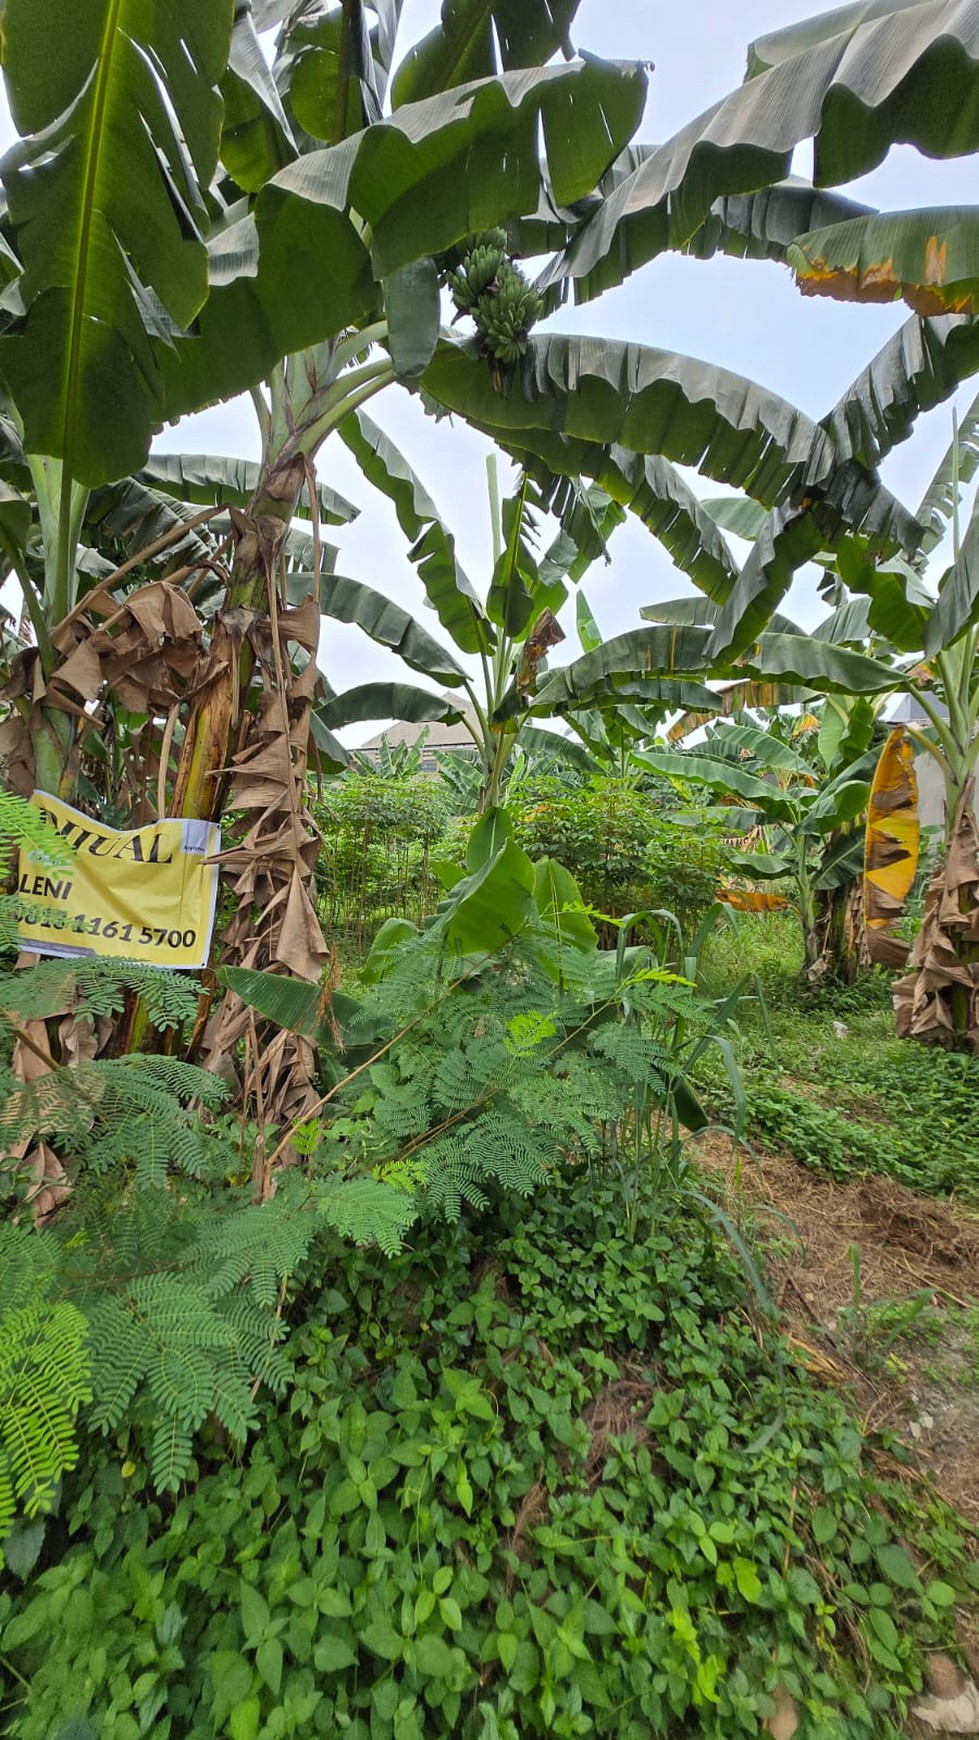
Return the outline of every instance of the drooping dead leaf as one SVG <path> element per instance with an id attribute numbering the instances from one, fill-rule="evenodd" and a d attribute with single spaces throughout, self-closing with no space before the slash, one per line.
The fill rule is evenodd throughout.
<path id="1" fill-rule="evenodd" d="M 329 958 L 315 908 L 313 874 L 320 843 L 306 800 L 311 711 L 320 680 L 312 656 L 299 668 L 291 648 L 314 653 L 319 637 L 318 599 L 312 591 L 293 609 L 283 607 L 278 592 L 278 562 L 290 515 L 306 472 L 291 464 L 270 479 L 263 500 L 284 510 L 254 515 L 233 513 L 236 544 L 230 596 L 252 602 L 224 610 L 214 624 L 209 655 L 199 677 L 171 805 L 174 813 L 212 813 L 228 806 L 241 818 L 220 860 L 235 910 L 221 940 L 223 961 L 260 970 L 285 972 L 318 983 Z M 249 1095 L 267 1123 L 280 1125 L 302 1117 L 318 1098 L 313 1047 L 301 1037 L 259 1024 L 260 1044 L 255 1043 L 254 1016 L 229 992 L 209 1017 L 200 1053 L 208 1068 L 224 1074 L 234 1067 L 243 1040 L 249 1042 Z M 248 695 L 239 694 L 240 680 L 248 684 Z"/>
<path id="2" fill-rule="evenodd" d="M 787 909 L 790 903 L 785 896 L 774 892 L 723 884 L 717 891 L 717 899 L 737 910 L 756 912 L 778 911 Z"/>
<path id="3" fill-rule="evenodd" d="M 975 781 L 970 779 L 960 799 L 945 864 L 933 875 L 926 896 L 923 921 L 908 960 L 909 972 L 895 983 L 893 995 L 897 1034 L 948 1045 L 964 1040 L 979 1053 L 979 831 L 972 808 Z"/>

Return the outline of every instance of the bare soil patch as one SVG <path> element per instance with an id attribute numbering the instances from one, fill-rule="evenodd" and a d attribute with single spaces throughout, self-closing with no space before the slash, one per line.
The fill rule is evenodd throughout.
<path id="1" fill-rule="evenodd" d="M 730 1138 L 711 1132 L 694 1143 L 693 1151 L 721 1196 L 728 1213 L 766 1247 L 768 1271 L 789 1340 L 816 1377 L 848 1388 L 866 1431 L 890 1430 L 910 1448 L 915 1466 L 972 1527 L 979 1529 L 979 1380 L 974 1342 L 962 1325 L 962 1312 L 979 1307 L 979 1214 L 920 1194 L 889 1178 L 858 1178 L 842 1184 L 815 1174 L 786 1154 L 732 1152 Z M 927 1334 L 916 1336 L 914 1324 L 887 1347 L 861 1333 L 862 1313 L 879 1302 L 910 1301 L 925 1288 L 934 1290 L 927 1314 Z"/>

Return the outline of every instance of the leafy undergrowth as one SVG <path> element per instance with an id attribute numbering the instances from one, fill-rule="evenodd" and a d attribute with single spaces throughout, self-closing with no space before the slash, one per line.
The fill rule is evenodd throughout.
<path id="1" fill-rule="evenodd" d="M 739 920 L 737 936 L 717 939 L 710 966 L 720 988 L 730 990 L 739 977 L 746 977 L 746 991 L 760 985 L 761 997 L 747 997 L 738 1014 L 743 1028 L 741 1063 L 746 1077 L 746 1134 L 842 1181 L 857 1174 L 886 1174 L 919 1191 L 979 1203 L 979 1143 L 976 1139 L 976 1107 L 979 1102 L 979 1059 L 895 1039 L 889 976 L 877 972 L 850 988 L 824 984 L 814 991 L 798 978 L 791 921 Z M 705 1077 L 718 1113 L 725 1103 L 726 1079 L 716 1064 L 706 1063 Z"/>
<path id="2" fill-rule="evenodd" d="M 624 1238 L 622 1191 L 605 1177 L 570 1173 L 529 1207 L 431 1232 L 398 1260 L 338 1247 L 323 1290 L 307 1281 L 291 1346 L 297 1377 L 287 1405 L 265 1405 L 260 1428 L 237 1462 L 212 1444 L 181 1497 L 161 1504 L 128 1443 L 90 1442 L 23 1586 L 9 1575 L 0 1599 L 0 1650 L 8 1675 L 3 1727 L 16 1740 L 116 1740 L 342 1734 L 349 1740 L 528 1740 L 537 1735 L 756 1736 L 778 1701 L 797 1700 L 800 1740 L 888 1740 L 921 1680 L 922 1649 L 952 1646 L 954 1606 L 977 1582 L 950 1511 L 883 1478 L 842 1401 L 798 1369 L 776 1336 L 745 1313 L 745 1279 L 682 1185 L 668 1207 L 646 1200 L 635 1239 Z"/>

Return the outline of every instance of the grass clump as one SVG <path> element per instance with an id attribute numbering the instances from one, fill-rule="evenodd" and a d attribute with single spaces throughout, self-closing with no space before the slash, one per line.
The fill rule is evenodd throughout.
<path id="1" fill-rule="evenodd" d="M 715 992 L 742 980 L 746 994 L 738 1010 L 742 1033 L 739 1056 L 746 1082 L 746 1133 L 841 1181 L 859 1174 L 887 1174 L 918 1191 L 979 1202 L 979 1149 L 975 1137 L 975 1109 L 979 1092 L 979 1058 L 895 1039 L 889 976 L 876 971 L 847 986 L 824 982 L 813 987 L 800 980 L 792 947 L 798 928 L 779 914 L 743 918 L 710 941 L 705 978 Z M 700 1066 L 707 1094 L 718 1114 L 722 1112 L 727 1080 L 709 1057 Z"/>

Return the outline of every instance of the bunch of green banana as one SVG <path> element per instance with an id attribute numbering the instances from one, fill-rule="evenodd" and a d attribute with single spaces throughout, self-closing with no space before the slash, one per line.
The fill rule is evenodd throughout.
<path id="1" fill-rule="evenodd" d="M 506 264 L 506 233 L 501 229 L 494 229 L 468 239 L 463 248 L 460 266 L 447 274 L 447 283 L 459 314 L 471 313 L 480 298 L 493 289 L 501 268 Z"/>
<path id="2" fill-rule="evenodd" d="M 512 364 L 526 353 L 528 331 L 542 311 L 542 300 L 506 255 L 506 231 L 494 229 L 469 237 L 461 246 L 458 265 L 447 271 L 446 280 L 458 315 L 468 314 L 474 319 L 484 352 L 504 364 Z"/>
<path id="3" fill-rule="evenodd" d="M 481 297 L 474 311 L 474 317 L 484 348 L 499 361 L 505 364 L 514 363 L 526 353 L 529 330 L 542 311 L 542 299 L 527 282 L 522 273 L 507 261 L 498 277 L 496 292 Z"/>

